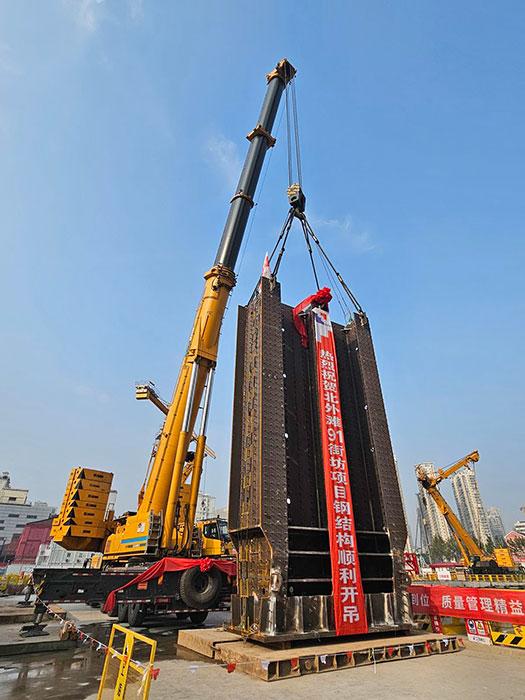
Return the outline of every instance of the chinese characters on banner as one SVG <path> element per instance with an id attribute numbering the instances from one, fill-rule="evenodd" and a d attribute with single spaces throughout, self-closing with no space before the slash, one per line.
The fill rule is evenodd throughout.
<path id="1" fill-rule="evenodd" d="M 442 586 L 411 585 L 409 589 L 412 604 L 413 612 L 417 614 L 425 614 L 464 618 L 472 618 L 479 620 L 502 622 L 519 625 L 525 624 L 525 591 L 508 589 L 483 589 Z"/>
<path id="2" fill-rule="evenodd" d="M 337 635 L 357 634 L 367 632 L 366 608 L 360 573 L 355 527 L 341 414 L 337 363 L 333 331 L 328 312 L 315 307 L 312 311 L 314 317 L 320 415 L 320 429 L 322 446 L 332 575 L 335 625 Z"/>

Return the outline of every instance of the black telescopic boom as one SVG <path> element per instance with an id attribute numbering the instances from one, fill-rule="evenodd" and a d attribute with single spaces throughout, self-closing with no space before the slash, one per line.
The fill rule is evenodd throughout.
<path id="1" fill-rule="evenodd" d="M 233 271 L 237 260 L 250 211 L 254 203 L 253 199 L 267 150 L 275 144 L 275 140 L 271 134 L 281 96 L 288 82 L 294 77 L 296 70 L 286 59 L 282 59 L 273 71 L 267 75 L 268 84 L 267 90 L 256 128 L 247 136 L 250 145 L 235 194 L 231 201 L 231 205 L 215 261 L 214 265 L 222 265 Z"/>

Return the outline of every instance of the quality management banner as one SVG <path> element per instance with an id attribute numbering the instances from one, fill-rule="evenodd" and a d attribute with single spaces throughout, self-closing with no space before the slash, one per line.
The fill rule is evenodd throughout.
<path id="1" fill-rule="evenodd" d="M 510 624 L 525 625 L 525 591 L 513 589 L 499 589 L 467 588 L 450 586 L 412 585 L 409 588 L 413 612 L 417 614 L 425 614 L 446 616 L 498 622 L 506 622 Z"/>
<path id="2" fill-rule="evenodd" d="M 328 312 L 315 307 L 312 311 L 314 320 L 318 376 L 318 387 L 324 472 L 332 574 L 335 624 L 337 635 L 344 635 L 365 633 L 368 629 L 365 601 L 361 580 L 347 459 L 341 418 L 339 384 L 335 345 L 332 327 Z"/>

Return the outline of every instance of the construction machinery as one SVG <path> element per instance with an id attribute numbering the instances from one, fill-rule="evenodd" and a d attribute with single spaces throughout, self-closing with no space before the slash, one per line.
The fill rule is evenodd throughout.
<path id="1" fill-rule="evenodd" d="M 505 564 L 512 560 L 507 549 L 499 550 L 494 554 L 486 554 L 462 524 L 437 487 L 440 483 L 460 470 L 469 466 L 479 461 L 479 451 L 473 451 L 446 469 L 439 468 L 435 476 L 428 474 L 421 464 L 416 467 L 416 477 L 429 496 L 433 499 L 445 519 L 456 542 L 462 557 L 464 565 L 476 574 L 507 573 L 511 570 Z"/>
<path id="2" fill-rule="evenodd" d="M 53 536 L 56 542 L 68 549 L 103 549 L 103 562 L 101 571 L 70 572 L 69 580 L 65 572 L 35 571 L 42 600 L 88 600 L 95 602 L 105 598 L 107 591 L 119 587 L 145 568 L 165 557 L 226 556 L 232 552 L 223 521 L 205 522 L 195 528 L 195 516 L 204 458 L 207 451 L 206 434 L 214 372 L 216 367 L 221 326 L 229 296 L 236 282 L 235 267 L 265 156 L 276 140 L 271 133 L 283 91 L 295 75 L 296 69 L 284 58 L 267 76 L 267 90 L 256 127 L 247 135 L 250 144 L 236 192 L 231 200 L 229 212 L 213 266 L 204 274 L 205 284 L 171 403 L 163 402 L 151 384 L 137 386 L 137 398 L 151 400 L 165 415 L 164 424 L 155 442 L 145 483 L 139 494 L 137 512 L 129 512 L 118 518 L 107 508 L 112 476 L 106 472 L 78 468 L 72 472 L 60 513 L 54 523 Z M 231 590 L 224 578 L 210 586 L 212 569 L 192 578 L 195 590 L 185 597 L 183 591 L 189 588 L 178 574 L 169 584 L 171 594 L 166 593 L 166 579 L 157 598 L 170 600 L 167 604 L 172 609 L 210 608 L 221 602 L 220 591 Z M 139 598 L 144 609 L 150 609 L 156 601 L 143 593 Z M 133 616 L 136 623 L 140 616 Z"/>

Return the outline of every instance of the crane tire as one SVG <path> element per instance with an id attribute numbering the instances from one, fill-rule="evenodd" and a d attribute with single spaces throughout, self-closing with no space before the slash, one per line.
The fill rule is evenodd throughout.
<path id="1" fill-rule="evenodd" d="M 198 566 L 185 570 L 182 574 L 180 582 L 180 595 L 185 604 L 189 607 L 200 609 L 214 607 L 218 602 L 220 596 L 222 585 L 222 575 L 220 571 L 214 567 L 203 573 Z"/>
<path id="2" fill-rule="evenodd" d="M 118 608 L 117 615 L 119 624 L 120 623 L 126 622 L 128 619 L 128 611 L 129 613 L 128 604 L 126 603 L 118 603 Z"/>
<path id="3" fill-rule="evenodd" d="M 144 620 L 145 616 L 145 607 L 139 603 L 129 603 L 128 606 L 128 622 L 130 627 L 134 627 L 141 626 Z"/>

